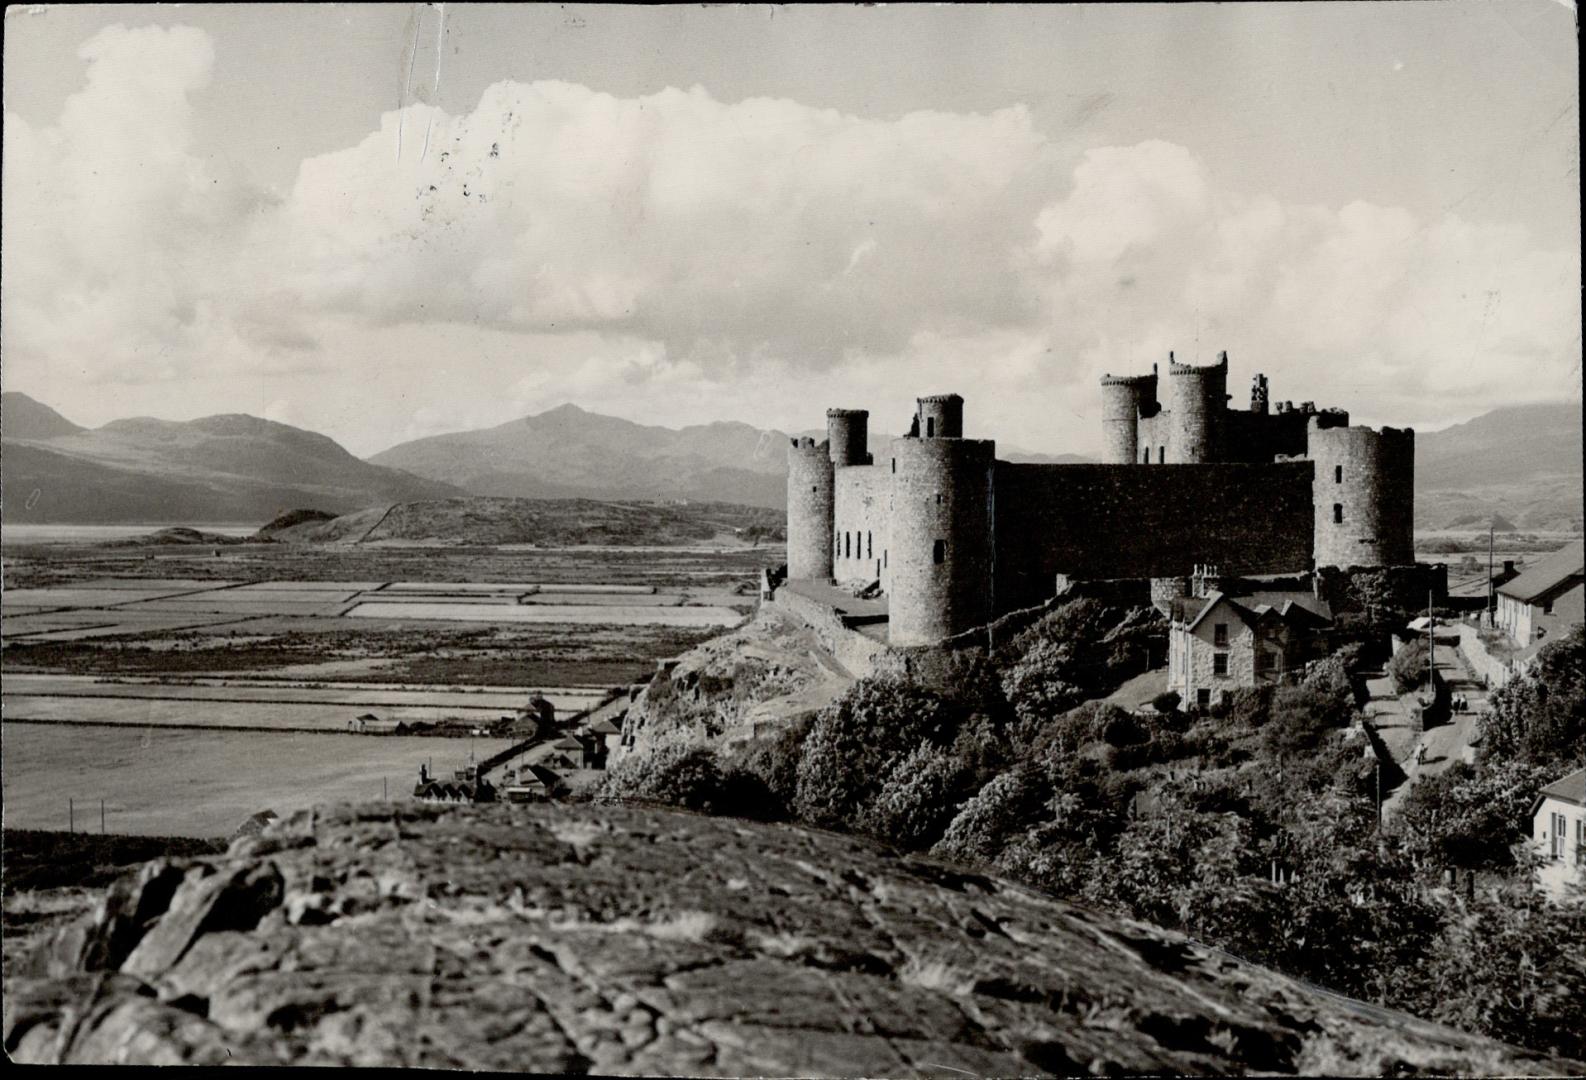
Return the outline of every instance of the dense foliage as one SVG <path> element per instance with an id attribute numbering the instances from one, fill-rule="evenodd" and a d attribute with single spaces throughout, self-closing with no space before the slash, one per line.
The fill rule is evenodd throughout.
<path id="1" fill-rule="evenodd" d="M 1141 654 L 1163 627 L 1148 609 L 1122 611 L 1083 599 L 1058 609 L 987 658 L 970 656 L 937 693 L 896 678 L 866 678 L 808 723 L 706 766 L 696 755 L 663 762 L 646 793 L 694 806 L 756 816 L 781 813 L 823 827 L 867 833 L 899 847 L 983 865 L 1052 892 L 1165 926 L 1335 990 L 1549 1052 L 1586 1057 L 1586 904 L 1548 908 L 1530 887 L 1529 810 L 1537 788 L 1586 761 L 1586 672 L 1579 629 L 1544 650 L 1532 672 L 1498 695 L 1476 766 L 1457 766 L 1414 787 L 1389 831 L 1379 829 L 1370 752 L 1354 724 L 1362 649 L 1350 644 L 1312 667 L 1300 685 L 1241 691 L 1212 712 L 1181 713 L 1164 699 L 1154 712 L 1135 714 L 1098 700 L 1139 670 Z M 1449 869 L 1482 875 L 1473 895 L 1440 887 Z"/>

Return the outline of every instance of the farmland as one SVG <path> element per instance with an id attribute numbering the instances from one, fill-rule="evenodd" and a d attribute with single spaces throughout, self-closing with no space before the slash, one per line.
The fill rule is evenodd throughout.
<path id="1" fill-rule="evenodd" d="M 348 734 L 358 715 L 461 735 L 494 727 L 539 694 L 553 703 L 559 721 L 598 706 L 613 688 L 649 677 L 658 659 L 675 655 L 752 612 L 759 568 L 782 561 L 781 549 L 726 541 L 687 548 L 465 548 L 394 544 L 333 546 L 244 542 L 203 549 L 131 542 L 94 543 L 74 532 L 47 542 L 6 543 L 3 602 L 3 768 L 8 828 L 65 828 L 68 798 L 94 810 L 105 800 L 109 831 L 140 835 L 225 836 L 250 814 L 381 793 L 408 798 L 421 761 L 447 771 L 511 745 L 508 738 Z"/>

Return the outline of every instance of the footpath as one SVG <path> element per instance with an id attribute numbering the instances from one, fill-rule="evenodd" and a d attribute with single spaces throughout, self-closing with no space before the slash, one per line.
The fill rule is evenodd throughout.
<path id="1" fill-rule="evenodd" d="M 1412 718 L 1418 691 L 1396 696 L 1390 676 L 1368 680 L 1370 695 L 1366 711 L 1407 778 L 1383 802 L 1384 821 L 1395 815 L 1412 786 L 1422 777 L 1440 774 L 1458 761 L 1472 761 L 1474 754 L 1473 738 L 1477 735 L 1480 714 L 1486 710 L 1488 692 L 1456 648 L 1440 646 L 1435 655 L 1435 667 L 1454 697 L 1466 698 L 1466 711 L 1452 713 L 1446 721 L 1418 733 Z"/>

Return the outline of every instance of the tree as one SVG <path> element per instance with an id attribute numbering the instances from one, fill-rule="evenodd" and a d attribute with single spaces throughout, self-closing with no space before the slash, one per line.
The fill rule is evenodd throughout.
<path id="1" fill-rule="evenodd" d="M 914 749 L 923 739 L 938 747 L 948 742 L 956 728 L 954 712 L 937 694 L 896 676 L 872 676 L 858 681 L 838 700 L 820 711 L 805 740 L 797 770 L 795 809 L 800 819 L 824 827 L 853 827 L 860 809 L 876 794 L 894 762 Z"/>
<path id="2" fill-rule="evenodd" d="M 1539 651 L 1530 670 L 1490 696 L 1488 713 L 1483 722 L 1480 761 L 1515 760 L 1547 766 L 1560 773 L 1586 763 L 1586 636 L 1582 624 L 1575 624 L 1568 632 Z"/>
<path id="3" fill-rule="evenodd" d="M 895 762 L 874 799 L 862 811 L 858 824 L 861 829 L 879 838 L 912 849 L 929 848 L 952 820 L 963 793 L 964 770 L 952 756 L 922 741 L 913 752 Z"/>
<path id="4" fill-rule="evenodd" d="M 1528 837 L 1530 828 L 1529 814 L 1539 789 L 1553 778 L 1548 768 L 1519 761 L 1494 761 L 1477 770 L 1461 762 L 1438 774 L 1424 777 L 1411 788 L 1396 822 L 1408 852 L 1419 864 L 1439 871 L 1446 867 L 1487 870 L 1512 870 L 1516 864 L 1511 848 Z"/>

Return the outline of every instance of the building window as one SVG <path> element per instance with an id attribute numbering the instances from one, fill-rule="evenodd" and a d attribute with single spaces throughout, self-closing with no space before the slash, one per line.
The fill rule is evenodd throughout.
<path id="1" fill-rule="evenodd" d="M 942 564 L 945 560 L 946 542 L 942 539 L 938 539 L 934 541 L 933 550 L 933 561 L 937 564 Z"/>
<path id="2" fill-rule="evenodd" d="M 867 530 L 866 537 L 866 544 L 867 558 L 873 558 L 873 536 L 871 532 Z"/>
<path id="3" fill-rule="evenodd" d="M 1343 470 L 1341 465 L 1335 467 L 1335 483 L 1341 484 Z"/>
<path id="4" fill-rule="evenodd" d="M 1334 523 L 1342 523 L 1344 519 L 1343 512 L 1343 507 L 1341 503 L 1335 503 L 1333 506 L 1333 519 Z"/>
<path id="5" fill-rule="evenodd" d="M 1218 646 L 1227 646 L 1228 642 L 1228 624 L 1218 623 L 1214 625 L 1214 644 Z"/>
<path id="6" fill-rule="evenodd" d="M 1160 464 L 1165 463 L 1165 446 L 1159 446 L 1158 463 Z"/>
<path id="7" fill-rule="evenodd" d="M 1225 677 L 1229 674 L 1228 654 L 1224 653 L 1217 653 L 1214 656 L 1213 674 L 1217 676 Z"/>
<path id="8" fill-rule="evenodd" d="M 1201 688 L 1196 690 L 1196 703 L 1198 708 L 1205 709 L 1210 706 L 1210 698 L 1211 692 L 1209 688 Z"/>
<path id="9" fill-rule="evenodd" d="M 1268 672 L 1276 669 L 1276 655 L 1266 650 L 1257 650 L 1256 656 L 1257 670 L 1264 672 Z"/>
<path id="10" fill-rule="evenodd" d="M 1554 861 L 1562 861 L 1565 849 L 1566 831 L 1566 823 L 1563 814 L 1555 813 L 1550 815 L 1552 823 L 1551 856 Z"/>
<path id="11" fill-rule="evenodd" d="M 1575 856 L 1576 865 L 1586 865 L 1586 818 L 1578 818 L 1575 823 L 1575 841 L 1576 845 Z"/>

